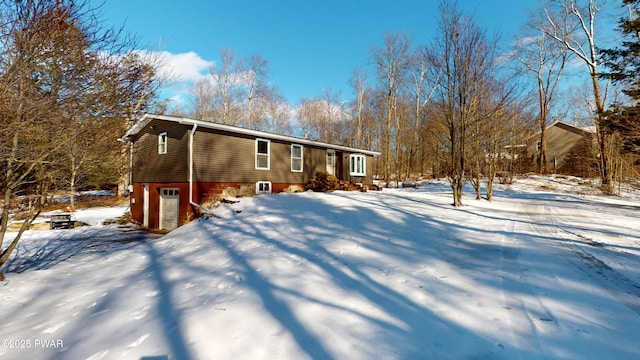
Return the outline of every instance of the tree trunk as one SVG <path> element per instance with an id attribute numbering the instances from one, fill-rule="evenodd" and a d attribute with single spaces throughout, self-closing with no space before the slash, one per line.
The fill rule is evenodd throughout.
<path id="1" fill-rule="evenodd" d="M 75 208 L 75 203 L 76 183 L 76 179 L 77 173 L 75 163 L 72 159 L 71 170 L 69 185 L 69 194 L 70 198 L 69 199 L 70 209 L 74 210 Z"/>
<path id="2" fill-rule="evenodd" d="M 391 143 L 392 121 L 392 96 L 389 92 L 387 100 L 387 122 L 385 138 L 386 138 L 385 161 L 385 178 L 386 180 L 385 187 L 388 188 L 390 187 L 391 173 Z"/>
<path id="3" fill-rule="evenodd" d="M 2 214 L 0 216 L 0 251 L 2 251 L 2 246 L 4 238 L 8 225 L 10 207 L 11 195 L 11 190 L 8 186 L 5 190 L 2 210 Z"/>
<path id="4" fill-rule="evenodd" d="M 3 206 L 3 210 L 0 221 L 0 251 L 2 251 L 2 246 L 5 234 L 7 230 L 9 217 L 9 213 L 11 206 L 11 199 L 14 185 L 12 182 L 14 175 L 13 168 L 18 146 L 18 132 L 14 131 L 12 139 L 12 146 L 9 157 L 6 162 L 6 169 L 5 174 L 6 178 L 4 183 L 5 189 Z"/>
<path id="5" fill-rule="evenodd" d="M 24 221 L 19 231 L 14 239 L 10 244 L 4 251 L 0 252 L 0 270 L 8 260 L 10 256 L 17 246 L 21 237 L 25 231 L 29 228 L 33 221 L 40 213 L 41 209 L 38 209 L 37 213 L 33 213 L 34 209 L 33 205 L 34 204 L 30 203 L 30 208 L 29 215 Z"/>
<path id="6" fill-rule="evenodd" d="M 547 155 L 546 147 L 546 138 L 545 133 L 546 127 L 542 120 L 541 120 L 540 149 L 538 169 L 538 172 L 542 174 L 549 174 Z"/>
<path id="7" fill-rule="evenodd" d="M 600 153 L 600 169 L 602 189 L 605 193 L 611 193 L 613 189 L 611 182 L 611 175 L 609 167 L 608 142 L 604 130 L 603 125 L 605 121 L 604 116 L 604 106 L 601 99 L 597 73 L 592 69 L 591 76 L 597 113 L 596 122 L 596 130 Z"/>
<path id="8" fill-rule="evenodd" d="M 453 192 L 453 204 L 451 204 L 455 207 L 459 207 L 463 205 L 462 202 L 462 197 L 464 181 L 463 182 L 462 176 L 458 177 L 457 176 L 452 179 L 452 181 L 451 185 Z"/>
<path id="9" fill-rule="evenodd" d="M 471 182 L 474 188 L 476 195 L 476 200 L 480 200 L 482 199 L 481 192 L 481 181 L 479 173 L 477 171 L 471 179 Z"/>

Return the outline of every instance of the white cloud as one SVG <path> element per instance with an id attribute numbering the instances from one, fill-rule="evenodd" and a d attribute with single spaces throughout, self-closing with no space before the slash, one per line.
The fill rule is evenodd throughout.
<path id="1" fill-rule="evenodd" d="M 208 72 L 210 67 L 216 64 L 212 61 L 206 60 L 196 53 L 192 51 L 186 53 L 174 54 L 166 51 L 156 52 L 162 62 L 162 71 L 172 75 L 176 82 L 193 82 L 198 80 L 205 76 Z"/>
<path id="2" fill-rule="evenodd" d="M 170 99 L 173 104 L 185 104 L 188 100 L 193 83 L 209 75 L 209 68 L 214 65 L 214 61 L 203 59 L 200 55 L 193 51 L 175 54 L 167 51 L 152 51 L 140 50 L 139 52 L 144 55 L 156 59 L 159 66 L 159 73 L 161 77 L 168 79 L 168 82 L 162 86 L 161 91 L 162 97 Z"/>

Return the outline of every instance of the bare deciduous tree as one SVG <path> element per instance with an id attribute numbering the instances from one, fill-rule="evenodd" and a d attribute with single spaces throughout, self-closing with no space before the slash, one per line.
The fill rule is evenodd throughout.
<path id="1" fill-rule="evenodd" d="M 269 88 L 266 77 L 269 72 L 268 62 L 259 55 L 253 55 L 242 61 L 240 78 L 246 89 L 246 93 L 245 97 L 246 101 L 246 127 L 252 129 L 257 129 L 263 112 L 260 106 L 260 100 L 268 97 L 274 90 Z"/>
<path id="2" fill-rule="evenodd" d="M 438 31 L 433 44 L 427 52 L 432 65 L 431 70 L 431 78 L 441 78 L 436 94 L 439 107 L 439 117 L 447 131 L 446 144 L 449 158 L 447 175 L 453 191 L 453 206 L 462 206 L 462 191 L 470 171 L 469 152 L 479 150 L 472 147 L 473 137 L 473 127 L 490 117 L 496 110 L 497 103 L 486 109 L 483 102 L 490 93 L 496 70 L 496 40 L 488 37 L 469 17 L 465 17 L 456 7 L 455 3 L 445 1 L 440 4 L 441 18 Z"/>
<path id="3" fill-rule="evenodd" d="M 21 238 L 46 203 L 46 196 L 60 184 L 60 178 L 77 179 L 79 166 L 76 162 L 70 168 L 65 166 L 83 158 L 73 149 L 81 149 L 88 141 L 76 141 L 77 130 L 84 129 L 83 140 L 102 140 L 112 136 L 114 127 L 118 132 L 131 109 L 122 96 L 124 84 L 121 77 L 113 75 L 106 60 L 117 54 L 127 53 L 133 44 L 117 29 L 104 28 L 96 14 L 85 2 L 70 0 L 49 0 L 15 1 L 0 1 L 0 92 L 2 100 L 0 107 L 0 190 L 3 194 L 2 211 L 0 222 L 0 267 L 6 262 Z M 21 228 L 8 247 L 2 247 L 12 207 L 22 202 L 24 221 Z M 112 148 L 118 153 L 115 139 L 111 138 Z M 104 124 L 110 125 L 110 131 L 105 133 Z M 76 169 L 76 174 L 64 173 Z"/>
<path id="4" fill-rule="evenodd" d="M 265 94 L 263 98 L 264 118 L 264 122 L 261 124 L 260 129 L 265 131 L 287 135 L 291 135 L 291 127 L 289 121 L 289 116 L 290 110 L 289 105 L 282 95 L 278 93 L 277 88 L 271 87 Z"/>
<path id="5" fill-rule="evenodd" d="M 356 141 L 355 146 L 359 147 L 363 146 L 363 112 L 366 104 L 367 88 L 367 78 L 368 76 L 365 70 L 357 69 L 353 73 L 353 77 L 349 80 L 349 84 L 353 89 L 355 97 L 354 104 L 355 122 L 355 134 L 354 134 Z"/>
<path id="6" fill-rule="evenodd" d="M 394 128 L 394 122 L 398 122 L 397 105 L 398 98 L 401 88 L 405 85 L 407 78 L 407 73 L 409 69 L 411 45 L 408 36 L 400 33 L 396 34 L 388 33 L 385 37 L 383 47 L 373 47 L 371 51 L 372 61 L 375 67 L 377 77 L 381 87 L 385 94 L 386 107 L 383 150 L 386 186 L 390 186 L 392 158 L 391 159 Z M 395 134 L 399 134 L 396 130 Z"/>
<path id="7" fill-rule="evenodd" d="M 236 59 L 235 52 L 226 48 L 220 49 L 220 56 L 221 60 L 219 65 L 215 65 L 211 67 L 210 72 L 214 81 L 215 96 L 214 101 L 218 112 L 219 120 L 222 124 L 233 125 L 237 124 L 240 117 L 240 113 L 237 105 L 239 97 L 239 86 L 240 62 Z"/>
<path id="8" fill-rule="evenodd" d="M 560 81 L 563 72 L 570 54 L 546 33 L 539 31 L 539 17 L 532 15 L 527 29 L 533 29 L 533 33 L 528 33 L 528 36 L 516 42 L 512 47 L 512 54 L 526 70 L 535 77 L 537 86 L 539 117 L 540 141 L 540 152 L 537 160 L 538 172 L 546 174 L 549 172 L 547 157 L 547 148 L 545 132 L 548 122 L 549 115 Z"/>
<path id="9" fill-rule="evenodd" d="M 598 53 L 596 47 L 596 38 L 598 34 L 596 27 L 596 17 L 604 7 L 604 1 L 592 0 L 563 0 L 561 1 L 544 1 L 543 6 L 543 15 L 547 21 L 539 29 L 563 46 L 567 50 L 582 60 L 589 72 L 592 87 L 593 103 L 595 107 L 595 122 L 600 153 L 600 174 L 603 190 L 607 192 L 612 192 L 611 175 L 608 162 L 608 140 L 604 130 L 605 117 L 604 113 L 605 95 L 602 90 L 599 81 Z"/>
<path id="10" fill-rule="evenodd" d="M 411 172 L 414 167 L 419 152 L 421 128 L 421 123 L 424 116 L 426 106 L 432 97 L 440 80 L 438 76 L 428 79 L 428 69 L 430 65 L 426 48 L 422 47 L 416 51 L 412 58 L 411 65 L 411 82 L 414 100 L 413 117 L 414 122 L 412 132 L 410 139 L 407 163 L 407 178 L 411 177 Z"/>

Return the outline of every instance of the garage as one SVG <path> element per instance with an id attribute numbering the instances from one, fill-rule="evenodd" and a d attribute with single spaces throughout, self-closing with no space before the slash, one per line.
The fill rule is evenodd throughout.
<path id="1" fill-rule="evenodd" d="M 160 188 L 160 212 L 159 216 L 160 224 L 160 229 L 168 230 L 172 230 L 178 227 L 179 205 L 179 188 Z"/>

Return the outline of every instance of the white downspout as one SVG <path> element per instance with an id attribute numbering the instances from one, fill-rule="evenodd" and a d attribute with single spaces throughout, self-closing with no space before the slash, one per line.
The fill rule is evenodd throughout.
<path id="1" fill-rule="evenodd" d="M 197 129 L 198 125 L 194 123 L 190 134 L 189 141 L 189 176 L 188 180 L 189 188 L 189 203 L 193 206 L 200 208 L 200 205 L 195 203 L 193 200 L 193 168 L 194 162 L 193 158 L 194 138 L 195 133 Z"/>
<path id="2" fill-rule="evenodd" d="M 129 182 L 127 188 L 129 195 L 131 195 L 133 191 L 133 156 L 134 146 L 133 141 L 130 141 L 129 144 Z"/>
<path id="3" fill-rule="evenodd" d="M 211 214 L 210 210 L 197 203 L 193 201 L 193 172 L 194 162 L 193 158 L 194 138 L 195 133 L 198 127 L 199 126 L 194 122 L 189 138 L 189 165 L 188 163 L 189 171 L 188 179 L 189 195 L 189 204 L 198 209 L 203 213 Z"/>

